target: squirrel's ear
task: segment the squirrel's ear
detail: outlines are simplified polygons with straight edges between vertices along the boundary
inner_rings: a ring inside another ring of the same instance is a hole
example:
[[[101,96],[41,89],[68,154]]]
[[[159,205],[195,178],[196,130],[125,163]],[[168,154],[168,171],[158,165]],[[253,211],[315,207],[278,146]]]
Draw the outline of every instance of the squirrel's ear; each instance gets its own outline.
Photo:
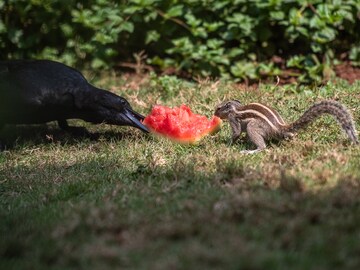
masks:
[[[242,103],[238,100],[232,100],[235,102],[239,104],[240,106],[241,104]]]

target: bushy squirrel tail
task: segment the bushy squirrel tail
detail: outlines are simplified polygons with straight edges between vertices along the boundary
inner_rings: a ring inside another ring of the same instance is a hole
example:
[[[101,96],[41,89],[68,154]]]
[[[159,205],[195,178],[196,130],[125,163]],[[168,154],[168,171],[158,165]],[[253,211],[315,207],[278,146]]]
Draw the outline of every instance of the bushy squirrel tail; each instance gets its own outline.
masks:
[[[355,144],[359,144],[359,142],[353,119],[351,115],[345,106],[340,103],[336,101],[330,100],[326,100],[314,104],[310,108],[306,110],[300,118],[286,127],[286,132],[295,132],[306,127],[315,120],[319,117],[324,114],[329,114],[333,116],[347,135],[351,141]]]

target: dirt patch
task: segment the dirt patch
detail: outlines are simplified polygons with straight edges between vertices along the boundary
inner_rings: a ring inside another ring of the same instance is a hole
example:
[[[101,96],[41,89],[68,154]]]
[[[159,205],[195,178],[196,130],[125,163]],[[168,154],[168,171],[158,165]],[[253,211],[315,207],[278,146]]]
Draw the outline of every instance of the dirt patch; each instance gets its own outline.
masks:
[[[273,83],[279,85],[294,84],[298,82],[298,77],[304,72],[294,68],[287,67],[285,58],[274,56],[270,59],[281,71],[280,76],[269,76],[266,74],[262,74],[260,79],[246,79],[240,83],[245,85],[246,87],[253,86],[257,88],[259,82],[272,84]],[[127,83],[122,87],[128,89],[139,89],[141,85],[148,82],[149,77],[147,71],[151,70],[135,64],[133,67],[129,64],[127,69],[123,69],[124,65],[120,65],[121,67],[122,76]],[[336,77],[346,80],[351,84],[360,79],[360,67],[356,67],[351,64],[351,61],[347,60],[342,57],[342,63],[331,68],[335,73]],[[151,71],[155,72],[159,75],[163,75],[176,76],[183,79],[197,81],[201,79],[200,77],[193,77],[192,74],[182,71],[170,67],[162,71],[152,67]],[[324,83],[329,79],[324,79]]]
[[[352,66],[350,62],[343,62],[343,63],[334,67],[335,72],[337,77],[347,80],[350,84],[351,83],[355,82],[355,80],[360,80],[360,68]]]

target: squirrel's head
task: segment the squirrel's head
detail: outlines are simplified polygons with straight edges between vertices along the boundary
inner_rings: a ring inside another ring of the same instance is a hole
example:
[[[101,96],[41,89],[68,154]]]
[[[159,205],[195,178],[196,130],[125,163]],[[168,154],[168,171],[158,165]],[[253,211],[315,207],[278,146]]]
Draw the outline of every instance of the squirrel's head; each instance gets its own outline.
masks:
[[[216,106],[215,111],[215,116],[217,116],[221,118],[221,119],[225,119],[238,108],[243,105],[241,103],[241,102],[237,100],[233,100],[229,101],[225,101]]]

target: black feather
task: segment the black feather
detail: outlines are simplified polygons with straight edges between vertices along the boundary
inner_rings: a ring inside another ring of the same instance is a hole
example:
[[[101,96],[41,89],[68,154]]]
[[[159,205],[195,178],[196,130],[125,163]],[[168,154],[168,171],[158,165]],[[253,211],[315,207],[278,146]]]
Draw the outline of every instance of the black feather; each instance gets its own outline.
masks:
[[[84,76],[77,70],[57,62],[45,60],[14,60],[12,61],[0,61],[0,129],[3,125],[10,124],[28,124],[45,123],[51,121],[57,121],[62,128],[68,128],[66,119],[81,119],[93,123],[104,123],[116,125],[126,125],[138,128],[145,132],[149,131],[141,122],[144,117],[133,110],[127,100],[110,92],[95,87],[87,82]]]

